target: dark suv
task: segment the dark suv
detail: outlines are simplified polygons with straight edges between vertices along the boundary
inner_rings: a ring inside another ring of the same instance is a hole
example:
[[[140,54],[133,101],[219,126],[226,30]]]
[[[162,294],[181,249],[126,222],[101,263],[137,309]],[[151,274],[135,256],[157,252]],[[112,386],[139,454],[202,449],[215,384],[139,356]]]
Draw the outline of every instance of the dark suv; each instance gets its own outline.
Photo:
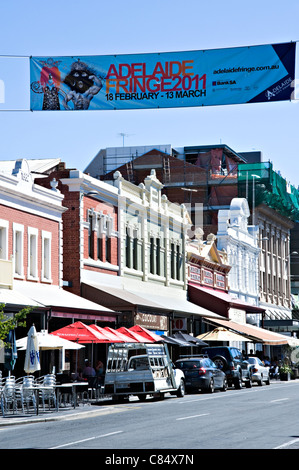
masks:
[[[202,353],[207,354],[212,360],[226,375],[228,382],[229,386],[233,385],[239,390],[242,386],[243,381],[246,387],[248,388],[252,387],[252,365],[250,365],[248,361],[244,360],[243,356],[240,350],[234,347],[218,346],[213,347],[205,347],[202,349]]]
[[[185,376],[185,386],[187,390],[196,389],[196,390],[207,391],[213,393],[215,389],[219,389],[223,391],[227,391],[228,384],[226,374],[218,368],[210,358],[206,355],[197,355],[199,356],[182,357],[175,362],[175,366],[183,371]]]

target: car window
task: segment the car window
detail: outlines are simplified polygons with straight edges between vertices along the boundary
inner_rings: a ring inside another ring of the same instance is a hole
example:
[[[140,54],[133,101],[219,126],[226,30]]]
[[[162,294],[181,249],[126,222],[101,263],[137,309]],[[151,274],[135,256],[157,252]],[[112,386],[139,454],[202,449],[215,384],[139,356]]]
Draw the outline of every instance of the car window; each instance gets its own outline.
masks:
[[[201,361],[194,361],[190,360],[192,361],[178,361],[176,362],[176,366],[180,369],[184,369],[188,370],[199,369],[201,366],[202,368]]]
[[[255,364],[256,362],[256,358],[252,357],[250,357],[249,356],[248,361],[250,364]]]
[[[131,368],[138,370],[144,370],[149,369],[149,362],[147,357],[136,357],[131,360],[130,367]]]
[[[258,358],[257,357],[257,362],[260,366],[264,366],[264,365],[260,359]]]
[[[235,348],[232,348],[232,352],[233,356],[236,360],[241,360],[241,361],[243,360],[242,353],[240,352],[241,351]]]
[[[204,360],[204,367],[212,368],[216,368],[216,367],[212,360],[207,358],[207,359]]]

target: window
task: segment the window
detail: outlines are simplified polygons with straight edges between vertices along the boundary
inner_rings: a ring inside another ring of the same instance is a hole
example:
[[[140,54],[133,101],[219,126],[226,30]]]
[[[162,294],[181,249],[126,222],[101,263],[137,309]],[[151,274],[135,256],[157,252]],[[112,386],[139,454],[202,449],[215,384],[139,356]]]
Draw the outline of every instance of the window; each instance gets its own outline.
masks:
[[[176,254],[177,256],[176,262],[177,264],[176,275],[176,279],[179,280],[180,280],[180,271],[181,266],[182,262],[181,264],[182,259],[181,261],[180,247],[178,244],[176,248],[177,252]]]
[[[175,244],[173,243],[171,243],[171,278],[174,279],[175,279],[176,275],[175,277]]]
[[[42,231],[42,273],[41,277],[43,281],[46,281],[50,282],[51,280],[51,239],[52,235],[50,232]]]
[[[24,235],[24,226],[17,224],[13,223],[13,244],[14,266],[14,274],[17,276],[23,277],[24,273],[23,253],[24,251],[23,245]]]
[[[133,269],[137,270],[138,268],[138,231],[136,230],[134,230],[133,247]]]
[[[88,217],[89,226],[88,231],[89,229],[88,236],[88,251],[89,257],[93,258],[94,251],[93,246],[94,237],[93,236],[93,217],[94,216],[90,215]]]
[[[128,226],[126,229],[126,240],[125,244],[126,252],[126,267],[130,268],[131,266],[131,241],[130,230]]]
[[[94,213],[95,220],[91,214],[89,224],[89,256],[93,258],[94,255],[93,250],[94,240],[94,236],[98,237],[97,238],[97,258],[99,261],[111,263],[111,239],[113,228],[113,219],[111,216],[103,214],[102,212]]]
[[[98,260],[103,261],[103,238],[98,236],[97,239],[97,256]]]
[[[160,242],[161,242],[160,238],[157,238],[156,243],[156,273],[159,277],[161,274],[161,262],[160,257],[161,249]]]
[[[111,237],[106,233],[106,234],[105,240],[106,262],[111,262]]]
[[[38,247],[38,229],[28,227],[28,270],[27,274],[28,278],[32,278],[36,279],[38,274],[37,259],[38,259],[37,255]]]
[[[155,242],[154,237],[151,237],[150,240],[150,272],[151,274],[155,274]]]

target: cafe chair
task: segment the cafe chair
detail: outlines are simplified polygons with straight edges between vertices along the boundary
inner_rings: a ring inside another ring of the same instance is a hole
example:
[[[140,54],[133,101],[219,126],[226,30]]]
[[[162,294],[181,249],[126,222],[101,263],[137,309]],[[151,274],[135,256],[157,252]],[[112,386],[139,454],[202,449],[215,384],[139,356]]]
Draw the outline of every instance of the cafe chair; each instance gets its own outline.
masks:
[[[28,412],[29,412],[30,403],[32,403],[35,413],[36,413],[37,408],[35,391],[34,386],[35,388],[35,378],[33,375],[29,375],[20,378],[16,380],[16,384],[20,394],[22,402],[22,406],[23,410],[25,404]]]
[[[21,405],[23,413],[24,411],[21,392],[20,387],[16,384],[16,380],[14,376],[10,376],[3,380],[4,382],[1,397],[1,407],[3,411],[3,415],[7,413],[11,407],[13,413],[17,411],[18,407],[18,401]]]
[[[51,402],[53,402],[55,408],[57,407],[56,394],[56,378],[54,374],[48,374],[39,378],[38,382],[40,386],[45,387],[45,389],[41,388],[40,387],[39,393],[39,397],[41,398],[43,406],[43,410],[45,411],[45,402],[48,401],[49,411],[51,407]]]

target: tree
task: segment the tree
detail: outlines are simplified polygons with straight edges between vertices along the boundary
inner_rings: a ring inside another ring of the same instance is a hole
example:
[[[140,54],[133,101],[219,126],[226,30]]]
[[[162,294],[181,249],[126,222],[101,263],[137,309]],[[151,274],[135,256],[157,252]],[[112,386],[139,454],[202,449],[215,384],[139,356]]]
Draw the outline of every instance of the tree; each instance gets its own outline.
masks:
[[[17,327],[26,327],[26,318],[28,314],[32,312],[32,308],[28,307],[23,308],[18,313],[14,313],[12,317],[8,317],[4,312],[5,304],[0,304],[0,345],[7,347],[11,346],[10,344],[5,342],[8,335],[11,330],[13,330]]]

